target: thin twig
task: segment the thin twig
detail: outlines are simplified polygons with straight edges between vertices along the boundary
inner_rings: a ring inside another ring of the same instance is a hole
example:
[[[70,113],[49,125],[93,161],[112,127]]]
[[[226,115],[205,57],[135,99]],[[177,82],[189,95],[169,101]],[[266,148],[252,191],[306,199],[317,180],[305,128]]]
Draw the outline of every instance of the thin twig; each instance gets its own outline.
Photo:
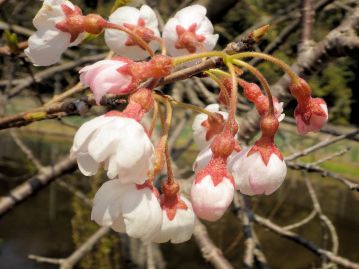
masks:
[[[312,146],[301,151],[295,153],[285,158],[286,161],[292,161],[300,157],[305,156],[313,152],[323,148],[327,146],[335,143],[347,138],[350,137],[354,136],[359,133],[359,130],[357,129],[355,130],[350,132],[346,134],[345,134],[322,141]]]
[[[101,238],[108,234],[110,231],[110,227],[101,227],[90,237],[77,249],[68,257],[66,258],[58,259],[43,257],[35,255],[29,255],[28,258],[36,261],[36,262],[56,264],[60,265],[60,269],[72,269],[85,255],[91,251]]]

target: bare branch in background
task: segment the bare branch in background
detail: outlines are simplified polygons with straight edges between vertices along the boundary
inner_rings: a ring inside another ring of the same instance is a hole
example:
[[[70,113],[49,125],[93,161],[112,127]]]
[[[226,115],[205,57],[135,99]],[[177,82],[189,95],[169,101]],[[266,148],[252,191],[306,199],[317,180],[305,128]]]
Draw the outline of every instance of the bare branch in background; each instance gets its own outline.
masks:
[[[299,151],[285,158],[286,161],[292,161],[300,157],[305,156],[313,152],[321,149],[325,147],[350,137],[354,136],[359,133],[359,129],[355,130],[346,134],[341,135],[336,137],[324,140],[315,145],[312,146],[301,151]]]
[[[76,160],[66,158],[51,166],[45,167],[39,171],[36,175],[32,177],[25,182],[12,189],[7,196],[0,197],[0,218],[9,211],[9,210],[23,202],[32,195],[36,193],[42,189],[46,186],[52,181],[59,177],[76,170],[77,166]]]
[[[29,255],[29,259],[42,263],[58,264],[59,265],[59,269],[72,269],[85,255],[91,251],[101,238],[108,234],[110,232],[110,228],[108,227],[101,227],[90,237],[75,251],[68,257],[59,259],[53,258],[43,257],[35,255]]]
[[[327,62],[334,58],[353,55],[359,51],[359,37],[357,36],[355,31],[359,31],[359,5],[357,5],[352,12],[349,12],[346,17],[338,27],[329,32],[325,38],[303,56],[298,58],[296,63],[292,65],[292,69],[300,76],[305,76],[312,73],[317,70],[321,69]],[[241,118],[240,125],[241,127],[238,134],[240,139],[247,140],[258,130],[258,116],[256,110],[253,109]],[[288,76],[285,75],[273,85],[270,87],[273,89],[274,93],[280,100],[285,101],[292,98],[287,90],[290,82]]]
[[[315,254],[319,256],[323,256],[332,262],[333,262],[346,268],[359,269],[359,264],[351,261],[343,257],[336,255],[332,252],[324,249],[322,249],[317,246],[312,242],[303,238],[297,234],[293,232],[289,231],[267,219],[256,214],[255,213],[254,218],[255,222],[275,233],[300,245],[306,248]]]
[[[194,233],[193,234],[196,241],[201,251],[204,258],[205,259],[211,263],[216,269],[232,269],[234,268],[224,257],[221,250],[217,247],[214,244],[210,238],[207,231],[206,227],[199,221],[197,221],[195,225]]]
[[[357,191],[359,191],[359,183],[356,182],[336,173],[331,172],[324,169],[318,166],[310,164],[306,164],[295,162],[287,162],[287,166],[292,169],[297,170],[305,170],[310,173],[315,172],[313,173],[318,173],[322,176],[325,177],[329,177],[337,180],[342,183],[348,187],[352,190]]]
[[[301,49],[299,50],[306,50],[306,48],[310,42],[312,37],[312,31],[314,20],[314,18],[315,12],[313,8],[314,2],[313,0],[302,0],[302,7],[301,32]]]

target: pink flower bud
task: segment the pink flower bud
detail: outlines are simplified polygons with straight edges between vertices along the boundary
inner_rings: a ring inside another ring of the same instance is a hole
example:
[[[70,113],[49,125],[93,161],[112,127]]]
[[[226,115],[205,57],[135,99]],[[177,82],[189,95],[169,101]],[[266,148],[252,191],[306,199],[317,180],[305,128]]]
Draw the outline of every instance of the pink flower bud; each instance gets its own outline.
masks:
[[[309,98],[306,103],[301,104],[299,103],[295,110],[295,116],[297,127],[299,134],[303,135],[309,132],[317,132],[324,127],[328,119],[328,111],[327,106],[324,100],[320,98]]]
[[[130,74],[131,73],[126,72],[124,67],[128,66],[131,61],[127,59],[123,58],[115,58],[111,60],[103,60],[95,63],[91,65],[85,67],[80,70],[80,79],[82,83],[90,88],[94,94],[95,99],[98,104],[100,103],[102,96],[108,93],[121,94],[127,94],[133,90],[137,86],[132,83],[134,79]]]
[[[233,176],[240,192],[247,195],[257,195],[264,194],[268,195],[271,194],[280,187],[285,178],[287,170],[285,162],[276,154],[271,154],[267,163],[264,162],[260,152],[256,151],[251,154],[253,147],[246,149],[244,149],[233,157],[228,163],[229,170]]]
[[[222,158],[213,158],[206,167],[197,174],[191,188],[191,200],[194,211],[199,218],[211,221],[215,221],[221,218],[233,200],[235,185],[232,177],[227,174],[226,165],[226,161]]]
[[[144,5],[139,9],[132,7],[126,6],[118,8],[109,18],[110,22],[126,27],[134,32],[138,35],[145,41],[148,43],[152,50],[156,51],[160,47],[159,42],[155,39],[161,37],[158,28],[158,21],[155,13],[148,5]],[[127,33],[112,29],[107,29],[105,32],[105,41],[109,48],[119,55],[130,58],[134,60],[142,60],[148,57],[148,53],[135,43],[132,40]]]
[[[213,35],[213,25],[206,16],[206,8],[200,5],[193,5],[182,9],[176,13],[174,17],[168,20],[168,21],[164,27],[163,34],[163,39],[170,55],[173,56],[186,55],[186,54],[213,50],[218,40],[218,35]]]
[[[28,39],[28,47],[25,51],[25,53],[35,65],[44,66],[48,66],[57,63],[60,59],[63,52],[69,47],[78,45],[84,39],[83,30],[81,29],[82,21],[82,17],[81,10],[73,5],[70,1],[60,0],[45,0],[42,7],[38,12],[33,21],[34,26],[38,30]],[[73,15],[70,25],[65,23],[68,17]]]

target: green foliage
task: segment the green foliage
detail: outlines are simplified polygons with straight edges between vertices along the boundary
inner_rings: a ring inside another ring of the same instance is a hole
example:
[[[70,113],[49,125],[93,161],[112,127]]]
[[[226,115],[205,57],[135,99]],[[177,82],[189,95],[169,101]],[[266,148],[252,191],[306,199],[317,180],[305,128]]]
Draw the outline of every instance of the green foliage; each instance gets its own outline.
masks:
[[[15,33],[11,33],[8,29],[4,30],[4,37],[9,47],[11,52],[17,52],[18,50],[18,41],[17,34]]]

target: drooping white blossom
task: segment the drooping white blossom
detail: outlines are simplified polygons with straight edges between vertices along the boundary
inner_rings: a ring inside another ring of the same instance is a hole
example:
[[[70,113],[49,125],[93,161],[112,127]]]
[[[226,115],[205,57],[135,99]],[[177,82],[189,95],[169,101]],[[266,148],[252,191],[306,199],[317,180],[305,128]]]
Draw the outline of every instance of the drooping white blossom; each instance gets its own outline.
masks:
[[[162,211],[154,189],[146,186],[138,186],[134,184],[123,184],[117,179],[116,179],[105,182],[97,192],[94,199],[94,204],[90,218],[102,226],[108,226],[118,232],[127,233],[130,237],[139,238],[145,241],[149,241],[152,236],[160,230],[162,219]]]
[[[174,17],[168,20],[164,27],[163,34],[162,36],[168,51],[171,56],[177,56],[200,52],[208,51],[212,50],[215,46],[219,37],[218,34],[213,34],[214,29],[212,24],[206,16],[207,11],[206,8],[200,5],[193,5],[184,8],[177,12]]]
[[[96,174],[98,170],[100,163],[105,163],[105,167],[107,171],[107,176],[111,179],[117,178],[121,183],[135,183],[140,184],[144,183],[147,172],[150,167],[154,152],[154,148],[142,125],[133,119],[119,116],[110,116],[104,115],[95,118],[83,124],[76,133],[71,151],[71,155],[76,158],[80,170],[84,175],[89,176]]]
[[[328,110],[327,105],[323,99],[319,98],[311,98],[308,102],[312,104],[306,104],[306,108],[302,108],[298,105],[295,111],[295,117],[298,133],[302,135],[306,134],[309,132],[317,132],[321,130],[328,121]],[[307,120],[304,119],[307,118]]]
[[[155,234],[151,241],[157,243],[162,243],[170,241],[170,242],[175,244],[180,243],[187,241],[191,238],[193,232],[195,221],[195,216],[190,202],[184,197],[180,195],[179,199],[182,204],[182,206],[175,208],[175,214],[173,217],[162,207],[162,222],[160,230]]]
[[[63,31],[56,27],[56,24],[61,22],[67,18],[62,7],[63,4],[76,13],[75,6],[70,1],[60,0],[45,0],[42,7],[33,20],[34,27],[38,30],[28,39],[28,47],[25,51],[25,53],[35,65],[44,66],[48,66],[57,63],[60,59],[63,52],[69,47],[78,45],[83,40],[84,36],[81,32],[76,39],[72,40],[71,34]]]
[[[110,15],[109,20],[112,23],[127,27],[128,29],[133,31],[149,44],[150,48],[155,51],[160,47],[160,43],[154,39],[160,37],[158,26],[158,21],[155,13],[148,5],[144,5],[139,9],[126,6],[118,8],[115,12]],[[142,48],[133,42],[127,33],[113,29],[105,29],[105,41],[108,47],[116,53],[121,56],[127,57],[133,60],[142,60],[149,57],[148,53]]]

